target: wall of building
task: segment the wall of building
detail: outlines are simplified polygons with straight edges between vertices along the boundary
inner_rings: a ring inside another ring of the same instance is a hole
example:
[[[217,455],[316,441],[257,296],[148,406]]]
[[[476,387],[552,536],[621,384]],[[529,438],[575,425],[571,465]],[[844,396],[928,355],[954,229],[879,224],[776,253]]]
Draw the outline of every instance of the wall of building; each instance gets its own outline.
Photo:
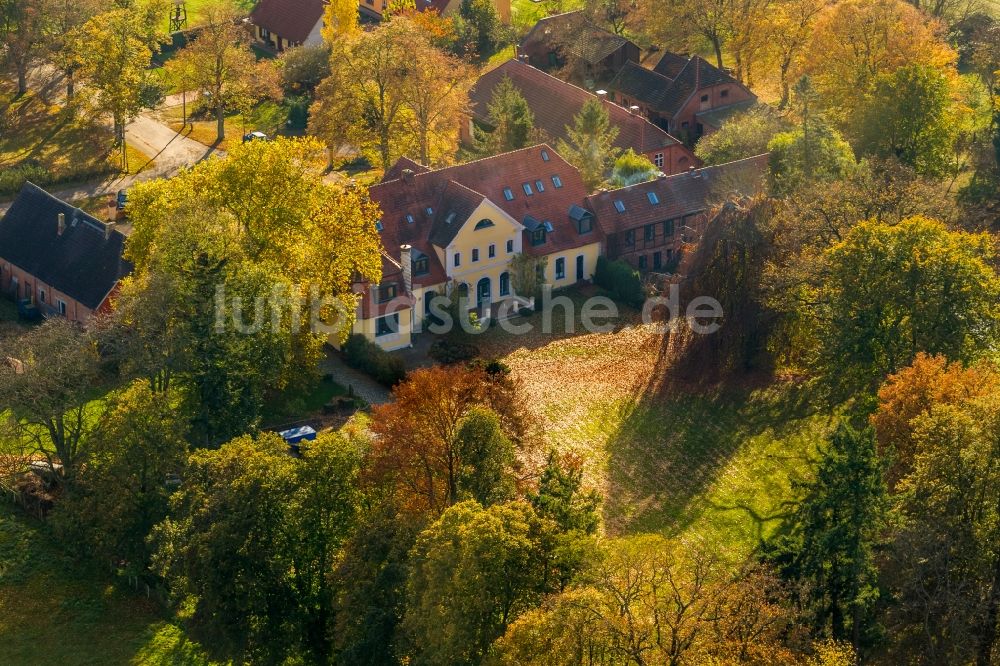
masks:
[[[671,131],[680,134],[687,134],[694,138],[700,137],[697,125],[696,114],[750,99],[754,96],[740,85],[729,83],[701,89],[695,92],[671,121]],[[708,96],[708,101],[702,101],[702,96]]]
[[[583,256],[583,274],[581,279],[587,281],[592,280],[593,276],[596,271],[597,259],[601,255],[602,247],[601,242],[595,242],[584,246],[546,255],[547,261],[545,272],[545,282],[556,289],[569,286],[577,282],[576,265],[577,257]],[[563,277],[557,277],[556,272],[558,259],[565,259],[565,273]]]
[[[489,279],[491,288],[491,300],[495,302],[501,300],[499,293],[499,277],[506,270],[511,258],[522,251],[523,227],[490,201],[484,200],[474,211],[444,252],[446,273],[454,282],[468,284],[471,297],[476,298],[476,288],[482,280]],[[477,223],[485,219],[491,221],[494,226],[476,230]],[[494,258],[489,257],[489,245],[495,246],[496,254]],[[478,250],[479,261],[472,261],[473,250]],[[455,266],[455,254],[460,255],[461,261],[460,266]],[[512,251],[507,253],[507,240],[512,242]]]
[[[12,279],[17,279],[17,294],[12,296],[17,299],[29,298],[44,312],[48,314],[58,313],[58,303],[61,299],[66,305],[65,317],[72,321],[83,323],[87,322],[93,315],[93,311],[59,290],[54,289],[46,283],[38,280],[33,276],[12,264],[0,259],[0,291],[6,295],[12,295]],[[41,301],[41,290],[45,292],[45,302]]]

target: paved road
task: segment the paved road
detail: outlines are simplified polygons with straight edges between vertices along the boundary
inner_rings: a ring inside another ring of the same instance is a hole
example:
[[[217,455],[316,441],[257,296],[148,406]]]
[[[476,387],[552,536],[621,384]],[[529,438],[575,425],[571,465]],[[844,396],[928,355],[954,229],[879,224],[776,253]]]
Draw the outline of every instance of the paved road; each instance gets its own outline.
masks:
[[[82,185],[72,188],[54,191],[54,195],[64,200],[69,201],[101,195],[110,195],[121,189],[127,189],[134,183],[174,175],[183,168],[194,164],[211,156],[224,156],[224,151],[217,150],[178,134],[168,127],[147,116],[141,116],[126,128],[127,141],[132,145],[151,157],[155,163],[154,167],[133,176],[115,176],[99,182]]]

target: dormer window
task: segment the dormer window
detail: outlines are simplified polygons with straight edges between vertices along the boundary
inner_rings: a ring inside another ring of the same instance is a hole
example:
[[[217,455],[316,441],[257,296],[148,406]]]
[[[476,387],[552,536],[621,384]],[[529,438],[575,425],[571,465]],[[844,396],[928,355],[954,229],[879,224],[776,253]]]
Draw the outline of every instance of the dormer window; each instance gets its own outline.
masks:
[[[660,201],[657,194],[652,191],[646,192],[650,204],[655,205],[659,205]]]
[[[395,283],[379,285],[377,295],[377,303],[385,303],[395,298],[397,294],[397,287]]]
[[[535,189],[539,192],[544,192],[544,185],[542,181],[540,180],[536,180],[535,183]]]
[[[522,186],[524,193],[529,196],[533,194],[533,192],[532,187],[530,183],[524,183]]]
[[[485,218],[478,222],[475,226],[474,230],[479,230],[495,226],[493,222],[489,219]]]
[[[504,187],[503,192],[504,198],[508,201],[514,200],[514,196],[512,190],[508,187]]]
[[[412,272],[414,276],[424,275],[429,273],[429,262],[428,257],[424,256],[412,260]]]
[[[541,157],[543,161],[548,162],[550,159],[548,152],[546,150],[542,150],[541,153]]]
[[[591,217],[588,215],[580,218],[578,222],[578,230],[579,234],[585,234],[591,232],[593,227],[593,222]]]
[[[558,189],[559,187],[560,189],[563,185],[561,178],[557,175],[553,175],[551,179],[554,187]]]
[[[536,246],[544,244],[546,240],[546,228],[542,226],[537,228],[531,232],[531,245]]]
[[[625,213],[625,207],[624,203],[620,200],[614,200],[613,204],[618,213]]]

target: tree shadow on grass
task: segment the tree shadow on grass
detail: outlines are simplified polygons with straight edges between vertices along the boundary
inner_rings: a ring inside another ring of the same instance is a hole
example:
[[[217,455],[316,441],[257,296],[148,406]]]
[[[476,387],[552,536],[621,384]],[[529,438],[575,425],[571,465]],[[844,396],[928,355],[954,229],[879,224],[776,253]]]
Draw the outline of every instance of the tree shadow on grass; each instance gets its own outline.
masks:
[[[607,421],[619,423],[607,440],[608,470],[604,512],[606,529],[611,534],[653,531],[676,533],[688,528],[707,507],[721,512],[745,510],[761,534],[764,524],[780,519],[774,510],[762,516],[759,509],[741,501],[712,506],[704,495],[744,445],[752,438],[763,435],[778,443],[785,438],[801,434],[805,419],[827,411],[825,401],[817,397],[817,387],[808,382],[779,381],[766,377],[749,377],[715,386],[690,386],[671,380],[666,337],[648,380],[635,388],[632,398],[619,406],[616,417]],[[742,485],[754,486],[745,479],[738,479]],[[796,464],[808,464],[806,460],[795,460]],[[769,485],[765,478],[760,485]]]

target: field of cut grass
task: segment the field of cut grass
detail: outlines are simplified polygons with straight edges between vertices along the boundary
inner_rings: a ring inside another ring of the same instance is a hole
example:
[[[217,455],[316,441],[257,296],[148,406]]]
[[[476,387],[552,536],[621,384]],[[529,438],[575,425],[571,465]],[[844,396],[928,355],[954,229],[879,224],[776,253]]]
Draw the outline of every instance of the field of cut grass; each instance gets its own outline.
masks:
[[[40,664],[111,666],[123,665],[148,666],[205,666],[209,663],[198,646],[187,639],[179,628],[167,620],[166,614],[155,602],[146,600],[145,596],[122,588],[106,573],[59,549],[44,525],[23,517],[5,501],[0,501],[0,661],[6,666],[36,666]]]
[[[502,358],[523,383],[535,412],[545,425],[545,448],[575,454],[585,461],[586,478],[604,494],[604,521],[607,534],[654,532],[675,536],[700,536],[742,555],[775,530],[797,495],[794,482],[809,480],[824,437],[834,425],[832,410],[815,410],[810,405],[818,404],[809,385],[781,382],[711,391],[673,386],[666,382],[665,337],[649,326],[636,325],[634,313],[625,317],[615,332],[566,334],[561,320],[553,327],[556,333],[514,336],[492,329],[480,338],[483,354]],[[542,323],[540,314],[529,318],[537,327]],[[544,458],[544,450],[531,457],[536,463]],[[580,304],[582,293],[571,297]]]

